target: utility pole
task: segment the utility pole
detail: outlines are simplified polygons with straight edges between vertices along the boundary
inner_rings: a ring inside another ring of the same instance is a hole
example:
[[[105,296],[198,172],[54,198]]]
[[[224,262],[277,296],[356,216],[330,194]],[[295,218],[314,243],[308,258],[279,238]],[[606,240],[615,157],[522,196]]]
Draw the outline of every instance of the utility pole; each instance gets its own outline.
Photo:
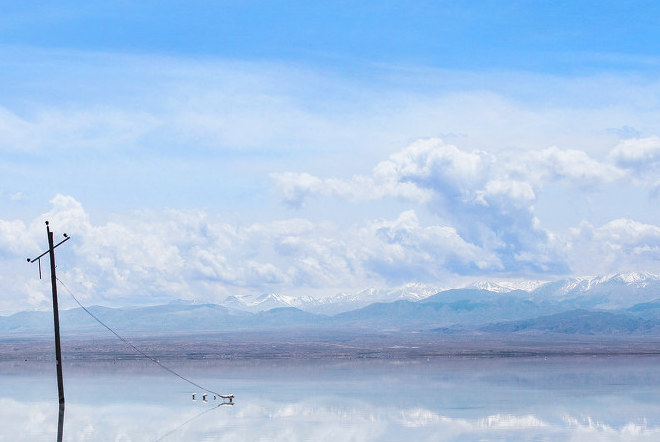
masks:
[[[71,238],[65,232],[64,237],[66,238],[54,246],[53,234],[49,227],[49,221],[46,222],[49,249],[36,258],[26,260],[29,262],[39,261],[40,277],[41,279],[41,267],[40,258],[49,253],[51,275],[52,295],[52,299],[54,316],[55,346],[57,366],[57,373],[59,400],[61,411],[65,403],[63,383],[61,349],[60,341],[59,316],[57,294],[57,280],[55,271],[56,267],[55,262],[54,249]]]

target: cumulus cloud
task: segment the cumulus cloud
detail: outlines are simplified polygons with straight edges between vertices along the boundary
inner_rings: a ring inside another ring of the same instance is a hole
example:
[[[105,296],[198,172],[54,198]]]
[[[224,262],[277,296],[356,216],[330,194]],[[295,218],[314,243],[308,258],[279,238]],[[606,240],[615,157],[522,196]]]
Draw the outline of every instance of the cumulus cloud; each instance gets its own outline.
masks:
[[[0,220],[0,253],[8,253],[15,255],[27,250],[35,253],[38,249],[36,241],[28,234],[28,230],[25,224],[19,220],[8,221],[4,220]]]
[[[524,270],[563,272],[568,271],[555,251],[551,234],[540,228],[533,209],[538,190],[547,183],[558,182],[577,187],[586,187],[611,182],[621,177],[622,173],[611,165],[598,162],[581,151],[563,150],[553,147],[539,151],[507,152],[496,154],[480,151],[466,152],[439,139],[419,140],[377,164],[370,176],[355,176],[347,180],[332,178],[320,178],[307,174],[281,174],[274,177],[277,185],[283,190],[284,202],[300,208],[308,198],[330,195],[355,200],[396,198],[422,205],[447,220],[463,241],[488,252],[483,262],[493,262],[488,253],[497,253],[501,268],[513,271]]]
[[[660,137],[648,137],[646,138],[634,138],[625,140],[618,144],[609,154],[609,159],[617,166],[635,176],[657,170],[660,165]]]
[[[614,147],[605,161],[594,159],[582,151],[550,147],[542,150],[489,152],[475,150],[466,151],[437,139],[419,140],[374,166],[371,175],[356,176],[346,179],[317,177],[307,173],[274,175],[275,183],[282,191],[285,204],[300,207],[313,198],[331,196],[357,201],[394,198],[401,199],[438,215],[441,226],[418,226],[412,211],[403,213],[397,221],[372,222],[381,242],[374,242],[372,268],[414,273],[418,263],[430,260],[450,271],[465,274],[473,270],[530,273],[606,272],[648,268],[657,258],[656,227],[625,220],[615,220],[599,227],[585,222],[569,232],[553,232],[543,228],[535,213],[538,196],[545,186],[558,185],[577,191],[592,192],[614,183],[654,187],[640,177],[656,169],[660,160],[660,140],[656,137],[626,140]],[[600,260],[588,267],[587,251]],[[424,265],[426,274],[434,274]],[[445,253],[451,249],[455,255]]]
[[[115,305],[161,302],[177,298],[221,299],[231,294],[280,291],[285,292],[297,289],[320,290],[354,288],[360,290],[368,286],[414,281],[427,282],[442,280],[453,275],[503,270],[503,264],[496,252],[465,241],[452,226],[422,225],[414,210],[405,211],[395,218],[362,221],[346,228],[330,222],[315,223],[297,218],[244,225],[227,224],[204,212],[167,210],[162,212],[140,211],[99,224],[93,223],[81,204],[71,196],[58,195],[52,200],[53,208],[28,225],[20,221],[0,221],[0,257],[18,272],[0,282],[6,295],[0,308],[6,310],[21,307],[48,308],[48,280],[36,281],[36,269],[25,264],[24,255],[33,257],[44,248],[44,219],[48,219],[56,235],[66,232],[74,239],[58,250],[59,277],[85,302]]]
[[[403,210],[395,216],[361,220],[350,224],[294,218],[243,224],[226,223],[216,214],[198,210],[138,211],[114,217],[101,223],[93,222],[81,203],[71,196],[57,195],[51,202],[51,210],[29,222],[0,219],[0,262],[7,270],[0,283],[4,295],[0,303],[0,311],[14,311],[28,308],[48,308],[48,279],[38,280],[36,265],[25,264],[25,258],[34,257],[46,248],[43,220],[48,220],[56,235],[67,233],[74,239],[58,250],[58,274],[71,290],[88,304],[97,303],[109,305],[148,304],[182,298],[187,299],[220,300],[228,295],[270,292],[324,294],[350,289],[360,291],[367,287],[397,285],[413,281],[437,284],[458,277],[493,275],[535,276],[560,273],[599,274],[630,270],[653,270],[660,257],[660,227],[626,219],[617,219],[599,226],[586,222],[563,233],[542,230],[529,205],[532,190],[521,182],[481,178],[475,173],[469,181],[478,181],[484,186],[464,185],[465,193],[455,192],[457,200],[478,188],[484,192],[454,208],[458,215],[439,222],[437,218],[421,219],[416,209]],[[438,199],[424,203],[428,208],[441,203]]]
[[[557,146],[544,149],[519,152],[507,152],[502,155],[502,163],[506,176],[513,178],[519,177],[519,179],[532,183],[535,187],[541,187],[545,184],[552,182],[562,182],[577,187],[590,187],[613,182],[623,177],[623,172],[613,165],[592,159],[586,152],[575,150],[561,150]]]
[[[561,182],[578,187],[585,187],[614,182],[623,176],[623,171],[613,165],[595,160],[582,151],[561,149],[554,147],[536,151],[507,151],[496,154],[477,150],[466,152],[439,139],[428,139],[415,142],[375,166],[371,176],[355,176],[347,180],[332,178],[320,178],[307,173],[293,173],[289,172],[273,175],[275,182],[281,189],[286,203],[296,206],[303,204],[306,198],[321,195],[326,196],[330,195],[359,200],[399,197],[417,202],[433,204],[453,202],[457,204],[489,206],[491,199],[506,197],[511,205],[519,201],[524,206],[536,200],[535,190],[550,182]]]
[[[0,282],[7,295],[1,308],[8,309],[27,302],[32,307],[47,307],[47,283],[34,283],[35,268],[27,268],[23,258],[42,252],[44,245],[44,220],[48,220],[56,235],[66,232],[74,239],[58,250],[59,277],[87,303],[117,304],[162,302],[175,298],[221,299],[230,294],[281,291],[304,288],[315,290],[340,289],[411,281],[435,281],[452,274],[498,269],[503,267],[496,254],[463,240],[452,227],[422,225],[414,211],[404,211],[396,219],[379,219],[360,222],[346,228],[330,222],[317,223],[298,218],[239,225],[225,223],[203,211],[138,211],[98,224],[92,221],[80,202],[70,196],[58,195],[51,201],[52,209],[30,223],[0,220],[0,257],[18,272]]]
[[[273,173],[271,177],[282,192],[284,203],[295,208],[300,208],[304,206],[307,200],[319,196],[337,196],[353,201],[377,200],[386,197],[395,197],[408,200],[424,202],[430,199],[431,193],[411,183],[402,182],[398,181],[396,176],[389,174],[385,171],[377,172],[375,177],[370,177],[357,175],[348,180],[344,180],[333,178],[320,178],[307,173],[295,173],[291,172]]]
[[[578,227],[570,229],[567,235],[567,256],[573,269],[580,274],[602,274],[626,271],[644,271],[657,272],[657,264],[660,260],[660,227],[642,223],[627,219],[617,219],[597,228],[586,221],[581,223]]]
[[[432,226],[420,226],[416,213],[411,210],[401,213],[397,220],[376,220],[359,229],[359,237],[373,239],[365,244],[361,252],[365,255],[364,261],[371,270],[399,281],[409,279],[439,280],[451,273],[472,273],[480,270],[485,271],[502,269],[502,264],[495,253],[467,242],[452,227]]]

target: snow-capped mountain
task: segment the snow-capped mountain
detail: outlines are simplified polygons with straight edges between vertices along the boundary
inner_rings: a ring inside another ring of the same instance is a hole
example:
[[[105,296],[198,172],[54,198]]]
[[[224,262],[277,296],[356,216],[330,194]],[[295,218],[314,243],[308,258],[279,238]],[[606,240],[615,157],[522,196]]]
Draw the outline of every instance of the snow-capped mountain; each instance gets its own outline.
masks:
[[[471,284],[464,288],[483,290],[498,293],[507,293],[518,290],[529,292],[531,292],[547,283],[547,281],[529,280],[517,280],[513,281],[483,281]]]
[[[240,295],[230,296],[219,304],[223,306],[254,313],[261,311],[266,311],[274,308],[291,307],[301,308],[302,305],[312,301],[312,297],[297,297],[275,294],[264,294],[260,295]]]
[[[487,292],[493,295],[503,295],[510,294],[520,298],[540,302],[562,303],[575,308],[587,308],[610,309],[627,308],[639,303],[649,302],[660,298],[660,275],[642,272],[632,272],[594,277],[578,277],[554,281],[522,280],[485,281],[474,283],[461,289],[456,289],[451,292],[452,299],[457,296],[456,290],[465,290],[464,299],[470,300],[468,293]],[[390,289],[369,288],[359,292],[344,292],[324,298],[317,298],[310,296],[299,297],[279,294],[243,295],[230,296],[218,304],[227,307],[253,313],[269,310],[275,308],[294,307],[310,313],[332,315],[362,308],[374,303],[392,302],[402,300],[416,302],[440,293],[439,299],[443,299],[442,290],[438,286],[416,283],[411,283]]]
[[[269,310],[274,308],[293,307],[316,314],[335,314],[360,308],[376,302],[390,302],[399,300],[418,301],[434,294],[440,290],[436,287],[417,283],[410,283],[390,290],[371,288],[355,293],[344,292],[325,298],[316,298],[309,296],[297,297],[275,294],[229,296],[219,304],[223,306],[254,313]]]
[[[649,302],[660,298],[660,275],[643,272],[630,272],[603,276],[574,278],[547,283],[530,292],[535,299],[542,300],[558,301],[571,304],[576,307],[585,308],[613,309],[620,308],[627,308],[640,303]]]
[[[660,276],[646,272],[628,272],[595,277],[589,276],[571,278],[549,282],[532,280],[508,281],[484,281],[471,284],[464,288],[482,290],[494,293],[504,294],[516,292],[519,296],[522,292],[528,293],[527,299],[538,301],[560,302],[571,305],[577,308],[591,308],[608,309],[627,308],[639,303],[648,302],[660,298]]]

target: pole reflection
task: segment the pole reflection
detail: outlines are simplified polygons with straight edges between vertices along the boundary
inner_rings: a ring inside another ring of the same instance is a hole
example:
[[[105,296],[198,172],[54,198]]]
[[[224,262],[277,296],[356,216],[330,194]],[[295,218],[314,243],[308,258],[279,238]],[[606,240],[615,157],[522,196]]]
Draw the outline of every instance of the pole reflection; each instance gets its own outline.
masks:
[[[57,442],[62,442],[63,438],[63,434],[64,418],[65,407],[64,403],[61,403],[59,407],[58,429],[57,440]]]

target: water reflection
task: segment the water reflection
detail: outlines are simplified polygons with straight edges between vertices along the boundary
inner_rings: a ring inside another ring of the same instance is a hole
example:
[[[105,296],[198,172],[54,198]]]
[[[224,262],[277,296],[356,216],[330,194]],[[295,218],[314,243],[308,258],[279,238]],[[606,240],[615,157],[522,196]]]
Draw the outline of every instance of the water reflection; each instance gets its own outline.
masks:
[[[156,442],[172,440],[201,442],[230,440],[259,441],[371,441],[416,440],[461,441],[473,440],[616,441],[660,441],[660,357],[640,358],[560,358],[548,361],[532,359],[466,359],[460,360],[343,362],[331,361],[247,361],[229,363],[225,361],[182,362],[181,370],[208,386],[234,390],[238,402],[232,407],[192,400],[189,386],[135,362],[111,369],[92,364],[67,369],[67,438],[62,438],[64,413],[55,418],[54,375],[50,379],[47,371],[6,371],[0,364],[0,425],[7,440],[19,442],[52,440],[56,419],[58,440]]]
[[[187,420],[175,428],[171,430],[166,433],[161,437],[155,440],[154,442],[159,442],[165,439],[171,435],[177,432],[195,420],[212,411],[223,406],[232,406],[235,404],[232,402],[223,402],[218,404],[212,408],[206,410]]]

